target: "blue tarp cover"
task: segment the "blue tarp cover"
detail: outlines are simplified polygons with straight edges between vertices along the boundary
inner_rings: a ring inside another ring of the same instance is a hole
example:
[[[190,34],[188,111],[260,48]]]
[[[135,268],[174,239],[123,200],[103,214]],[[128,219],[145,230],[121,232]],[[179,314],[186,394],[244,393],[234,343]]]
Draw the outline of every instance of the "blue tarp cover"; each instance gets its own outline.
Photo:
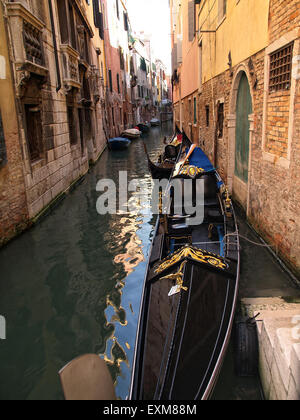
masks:
[[[118,137],[115,138],[109,139],[109,143],[115,143],[113,142],[117,143],[119,142],[123,143],[127,143],[131,141],[126,138]]]
[[[214,171],[215,169],[214,167],[207,156],[203,151],[201,148],[197,147],[189,159],[189,165],[199,167],[197,168],[201,168],[207,172]]]

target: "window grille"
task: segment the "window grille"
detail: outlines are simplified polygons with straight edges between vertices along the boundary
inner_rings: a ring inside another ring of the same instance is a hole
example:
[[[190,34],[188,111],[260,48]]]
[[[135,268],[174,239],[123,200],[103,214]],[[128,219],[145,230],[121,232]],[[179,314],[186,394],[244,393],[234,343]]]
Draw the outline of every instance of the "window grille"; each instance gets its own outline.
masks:
[[[279,50],[278,50],[270,55],[270,75],[269,86],[270,92],[274,92],[282,90],[286,90],[290,89],[291,83],[292,58],[293,52],[293,43]]]

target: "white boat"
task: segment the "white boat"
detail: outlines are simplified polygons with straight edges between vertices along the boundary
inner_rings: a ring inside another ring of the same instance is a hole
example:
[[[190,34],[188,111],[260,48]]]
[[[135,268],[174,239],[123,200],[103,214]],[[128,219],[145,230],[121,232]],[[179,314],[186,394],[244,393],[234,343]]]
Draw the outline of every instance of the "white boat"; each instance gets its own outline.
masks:
[[[130,139],[136,139],[140,137],[142,133],[142,132],[136,129],[127,129],[122,133],[122,137],[124,137]]]
[[[159,126],[160,124],[160,120],[155,118],[150,121],[152,127],[153,126]]]

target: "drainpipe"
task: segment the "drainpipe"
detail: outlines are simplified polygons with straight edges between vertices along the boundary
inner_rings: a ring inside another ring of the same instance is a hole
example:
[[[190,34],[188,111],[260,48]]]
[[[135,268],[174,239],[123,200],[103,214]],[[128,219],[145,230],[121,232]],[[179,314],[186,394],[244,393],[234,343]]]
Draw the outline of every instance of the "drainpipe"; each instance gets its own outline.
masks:
[[[48,0],[50,15],[50,19],[51,25],[52,35],[54,50],[55,59],[56,67],[57,83],[56,92],[58,92],[60,91],[62,86],[61,81],[60,69],[59,62],[57,46],[56,35],[55,27],[54,22],[53,9],[52,4],[52,0]]]

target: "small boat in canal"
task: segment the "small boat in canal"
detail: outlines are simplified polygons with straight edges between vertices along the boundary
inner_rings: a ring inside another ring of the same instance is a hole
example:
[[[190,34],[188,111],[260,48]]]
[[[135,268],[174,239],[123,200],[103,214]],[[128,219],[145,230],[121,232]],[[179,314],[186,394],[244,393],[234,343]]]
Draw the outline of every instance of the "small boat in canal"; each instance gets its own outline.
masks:
[[[135,139],[140,138],[140,137],[142,133],[140,130],[133,128],[135,129],[128,129],[124,131],[121,135],[123,137],[127,138],[131,140]]]
[[[143,133],[148,133],[150,129],[151,125],[148,123],[149,124],[145,123],[141,123],[137,125],[138,129]]]
[[[153,127],[160,126],[161,123],[159,119],[155,118],[153,118],[150,122],[151,126]]]
[[[170,180],[184,185],[185,179],[192,179],[192,200],[194,205],[197,200],[199,186],[204,185],[204,196],[196,206],[202,206],[204,217],[203,223],[197,223],[192,214],[187,214],[180,204],[176,204],[172,195],[170,185],[167,190],[170,212],[159,216],[150,254],[144,285],[138,328],[130,393],[130,400],[207,400],[211,395],[219,375],[229,342],[233,325],[238,292],[240,261],[240,252],[238,230],[233,206],[227,190],[219,175],[201,149],[193,145],[187,154],[182,151]]]
[[[111,150],[116,151],[121,150],[125,150],[130,146],[131,142],[129,139],[121,137],[117,137],[108,140],[108,145],[110,149]]]

